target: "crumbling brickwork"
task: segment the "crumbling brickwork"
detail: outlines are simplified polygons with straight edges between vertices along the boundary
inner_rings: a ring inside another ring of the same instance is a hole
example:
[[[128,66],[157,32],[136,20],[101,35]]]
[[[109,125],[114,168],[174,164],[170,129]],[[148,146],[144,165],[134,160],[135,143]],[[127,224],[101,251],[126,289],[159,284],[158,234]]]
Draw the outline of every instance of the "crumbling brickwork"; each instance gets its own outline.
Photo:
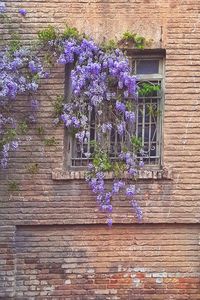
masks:
[[[166,49],[165,80],[163,165],[165,169],[165,176],[155,176],[148,173],[138,183],[141,190],[138,199],[144,214],[143,224],[138,224],[126,201],[115,200],[115,209],[113,213],[114,226],[109,230],[105,224],[105,218],[98,210],[95,200],[81,174],[77,173],[71,178],[59,171],[63,166],[64,154],[64,130],[62,126],[56,128],[52,126],[53,116],[53,102],[56,96],[64,93],[64,68],[55,67],[50,78],[42,85],[38,98],[40,104],[37,127],[43,126],[46,138],[55,137],[57,145],[47,147],[34,127],[24,136],[19,150],[11,155],[9,167],[6,171],[0,171],[0,299],[101,299],[120,300],[124,299],[195,300],[200,299],[200,160],[200,78],[199,74],[200,58],[200,3],[196,0],[127,0],[97,1],[25,0],[23,2],[8,0],[7,5],[11,13],[20,5],[28,10],[20,31],[25,40],[32,39],[38,30],[50,24],[62,27],[67,23],[91,35],[97,40],[118,37],[127,29],[154,40],[152,47]],[[19,184],[19,191],[8,191],[9,182],[14,180]],[[19,107],[25,110],[25,101],[19,98]]]

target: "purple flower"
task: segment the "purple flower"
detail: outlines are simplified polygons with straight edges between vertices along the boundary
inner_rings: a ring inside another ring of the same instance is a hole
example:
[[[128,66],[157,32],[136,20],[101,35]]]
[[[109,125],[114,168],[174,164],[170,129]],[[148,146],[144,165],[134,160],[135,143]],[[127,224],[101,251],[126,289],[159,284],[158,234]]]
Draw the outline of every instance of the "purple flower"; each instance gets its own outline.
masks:
[[[22,14],[20,15],[24,16],[28,13],[27,12],[25,9],[21,8],[20,8],[18,12],[20,13],[18,14]]]
[[[83,140],[85,136],[85,131],[82,131],[77,133],[76,132],[75,136],[81,144],[82,142],[83,144]]]
[[[110,228],[112,227],[113,222],[112,218],[108,218],[110,219],[107,219],[107,223]]]
[[[107,133],[105,132],[110,131],[112,130],[112,124],[110,123],[104,123],[101,127],[103,133]]]
[[[74,116],[72,118],[72,124],[75,125],[73,126],[77,128],[80,127],[80,123],[78,119]]]
[[[122,160],[126,159],[125,158],[125,153],[123,152],[122,151],[119,155],[119,159]]]
[[[125,130],[125,123],[123,122],[117,125],[117,130],[120,136],[122,136],[124,134]]]
[[[60,118],[64,123],[66,127],[69,127],[72,123],[71,116],[65,113],[61,115]]]
[[[106,205],[107,204],[111,203],[110,202],[110,201],[112,194],[113,193],[110,192],[106,193],[105,198]]]
[[[135,176],[137,174],[137,170],[133,168],[130,168],[128,171],[129,174]]]
[[[134,166],[135,166],[135,162],[133,156],[130,152],[127,152],[125,156],[126,163],[128,168]]]
[[[113,211],[113,206],[111,204],[107,206],[107,212],[110,213]]]
[[[128,98],[129,94],[130,93],[126,90],[125,92],[124,90],[124,97],[127,98]]]
[[[103,179],[105,176],[106,175],[102,172],[98,172],[97,174],[96,172],[96,178],[99,179]]]
[[[18,141],[12,141],[11,144],[11,148],[14,150],[16,150],[18,147],[19,146]]]
[[[89,163],[88,166],[88,170],[91,171],[94,169],[94,165],[91,163]]]
[[[101,195],[100,193],[96,198],[97,202],[100,203],[102,201],[103,197],[102,193]]]
[[[6,6],[4,2],[1,2],[0,5],[0,15],[2,12],[2,14],[6,12],[7,10]]]
[[[34,99],[32,99],[31,102],[31,107],[33,111],[34,111],[38,110],[39,106],[39,104],[38,100]]]
[[[130,111],[126,111],[125,113],[125,117],[127,121],[128,119],[132,124],[135,120],[135,113]]]
[[[123,89],[123,82],[121,81],[119,81],[118,84],[119,89]]]
[[[124,182],[120,180],[121,181],[114,182],[112,190],[113,193],[118,193],[122,187],[123,188],[125,185],[125,183]]]
[[[142,167],[140,168],[144,167],[144,162],[145,161],[141,160],[139,162],[139,167]]]
[[[7,158],[2,158],[1,161],[1,165],[4,170],[7,166],[7,162],[8,164]]]
[[[29,62],[28,66],[31,73],[37,73],[37,68],[34,61],[33,60]]]
[[[57,61],[58,63],[62,64],[66,64],[66,59],[64,54],[61,54]]]
[[[125,112],[126,108],[125,104],[121,102],[117,101],[116,102],[116,109],[121,112]]]
[[[139,223],[143,222],[142,221],[143,216],[142,211],[142,210],[138,204],[136,200],[132,200],[134,201],[131,201],[131,204],[136,213],[137,218]]]
[[[136,194],[136,190],[135,185],[131,185],[127,188],[126,189],[126,196],[131,197],[135,195]]]

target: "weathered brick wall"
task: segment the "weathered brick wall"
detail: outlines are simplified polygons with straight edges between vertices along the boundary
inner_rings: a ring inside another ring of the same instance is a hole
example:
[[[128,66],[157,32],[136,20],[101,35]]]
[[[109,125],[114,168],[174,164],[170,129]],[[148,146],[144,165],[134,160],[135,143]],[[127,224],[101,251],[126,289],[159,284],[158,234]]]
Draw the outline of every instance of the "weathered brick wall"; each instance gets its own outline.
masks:
[[[140,226],[136,225],[118,225],[110,230],[101,225],[75,226],[18,226],[16,236],[16,246],[17,268],[16,285],[17,289],[16,297],[29,296],[44,300],[46,295],[54,297],[63,296],[63,299],[139,299],[199,299],[199,263],[198,253],[199,249],[198,239],[199,229],[197,225],[159,225]],[[190,298],[186,296],[189,290]],[[55,243],[60,246],[55,248]]]
[[[200,87],[199,67],[200,63],[200,46],[199,42],[200,26],[199,18],[200,4],[197,0],[179,0],[175,1],[165,0],[66,1],[14,1],[8,0],[7,5],[15,17],[14,11],[21,5],[29,11],[20,30],[26,40],[31,39],[39,29],[51,24],[63,27],[64,22],[77,27],[82,31],[91,34],[98,40],[105,36],[109,38],[116,37],[128,29],[154,39],[153,47],[166,49],[166,78],[164,112],[164,139],[163,160],[165,168],[171,171],[172,175],[161,180],[151,179],[140,180],[141,191],[138,200],[143,209],[145,225],[136,225],[134,216],[131,212],[127,202],[115,199],[115,209],[113,215],[115,225],[110,230],[106,229],[104,216],[98,212],[95,201],[84,180],[65,180],[58,180],[59,176],[55,177],[55,170],[63,166],[63,127],[57,128],[52,127],[53,113],[52,103],[57,95],[64,93],[64,70],[58,66],[54,69],[51,77],[43,86],[38,97],[40,104],[37,126],[45,127],[45,138],[55,137],[58,146],[46,147],[34,127],[29,131],[28,136],[22,137],[22,143],[18,152],[12,154],[9,169],[0,173],[0,296],[4,299],[89,299],[181,299],[200,299],[199,219],[200,215],[200,107],[199,103]],[[13,180],[19,183],[19,191],[8,193],[8,183]],[[25,109],[25,102],[19,98],[19,110]],[[30,174],[36,165],[36,174]]]

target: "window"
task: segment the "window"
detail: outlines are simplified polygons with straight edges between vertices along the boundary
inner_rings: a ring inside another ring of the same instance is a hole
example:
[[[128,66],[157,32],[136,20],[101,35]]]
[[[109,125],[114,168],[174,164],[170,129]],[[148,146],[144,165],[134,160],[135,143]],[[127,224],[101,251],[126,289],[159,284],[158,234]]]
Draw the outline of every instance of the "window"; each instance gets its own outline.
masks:
[[[129,55],[132,67],[132,72],[137,76],[138,86],[140,87],[136,109],[136,121],[132,128],[128,128],[129,133],[133,132],[140,139],[143,149],[143,158],[146,165],[155,166],[159,166],[161,162],[162,125],[163,86],[163,77],[164,72],[163,63],[163,56],[159,55],[145,54],[145,51],[142,51],[142,56],[141,53],[134,55]],[[97,139],[95,125],[95,115],[94,111],[90,111],[88,114],[90,122],[90,135],[85,139],[83,144],[79,143],[76,139],[72,139],[69,143],[69,153],[68,166],[74,168],[78,167],[79,168],[87,166],[91,159],[88,153],[93,153],[94,149],[92,142]],[[117,159],[119,154],[122,150],[120,146],[120,135],[112,129],[110,133],[109,141],[105,141],[109,143],[110,151],[110,157],[112,160]],[[123,138],[127,143],[127,147],[129,147],[129,137],[124,134]],[[105,111],[109,111],[106,107]]]
[[[138,80],[138,84],[141,88],[139,93],[137,109],[136,126],[136,135],[141,139],[142,145],[144,152],[144,160],[145,164],[150,165],[161,165],[161,155],[162,133],[162,123],[163,89],[164,70],[163,65],[163,56],[152,57],[154,56],[149,56],[144,56],[131,58],[132,63],[132,67],[133,73],[137,76]]]

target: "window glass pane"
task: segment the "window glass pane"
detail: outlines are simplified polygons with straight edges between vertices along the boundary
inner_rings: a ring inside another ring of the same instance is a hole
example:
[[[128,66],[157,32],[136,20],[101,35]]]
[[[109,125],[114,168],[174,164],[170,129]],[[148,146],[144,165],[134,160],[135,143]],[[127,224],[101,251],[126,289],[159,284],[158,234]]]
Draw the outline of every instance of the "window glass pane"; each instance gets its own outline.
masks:
[[[152,74],[159,73],[159,60],[138,60],[136,64],[137,65],[136,70],[136,74]]]

